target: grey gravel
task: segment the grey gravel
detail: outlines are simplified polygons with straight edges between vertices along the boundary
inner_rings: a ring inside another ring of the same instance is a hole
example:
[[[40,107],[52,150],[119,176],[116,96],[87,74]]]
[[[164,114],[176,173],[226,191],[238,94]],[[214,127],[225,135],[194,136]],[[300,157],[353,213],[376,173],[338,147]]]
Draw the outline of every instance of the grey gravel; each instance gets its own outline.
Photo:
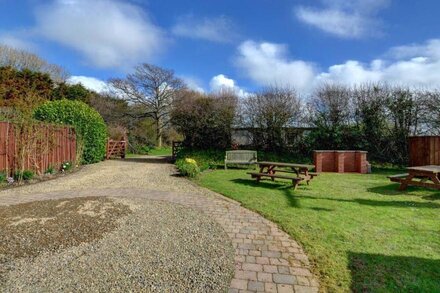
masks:
[[[123,291],[140,292],[223,292],[227,291],[234,272],[234,252],[231,242],[220,226],[213,220],[201,213],[179,205],[143,199],[123,199],[119,198],[114,200],[129,206],[133,212],[119,220],[119,227],[99,240],[55,252],[46,252],[34,258],[17,258],[11,265],[12,269],[6,274],[6,280],[0,291],[6,292],[87,292]]]

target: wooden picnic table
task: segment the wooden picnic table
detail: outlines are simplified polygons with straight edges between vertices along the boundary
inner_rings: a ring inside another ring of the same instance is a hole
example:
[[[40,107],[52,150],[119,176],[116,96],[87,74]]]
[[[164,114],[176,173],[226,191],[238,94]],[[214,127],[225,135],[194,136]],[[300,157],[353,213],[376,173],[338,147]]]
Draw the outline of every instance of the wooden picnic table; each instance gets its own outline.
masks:
[[[439,189],[440,191],[440,180],[439,176],[440,172],[440,166],[436,165],[428,165],[426,166],[421,166],[411,167],[407,168],[408,173],[391,176],[388,177],[391,181],[401,183],[399,190],[406,190],[408,186],[418,186],[430,188]]]
[[[260,169],[258,173],[254,172],[248,172],[252,177],[257,179],[257,181],[261,181],[261,177],[269,177],[273,182],[276,178],[292,180],[293,186],[295,189],[300,181],[304,180],[308,183],[319,174],[310,172],[310,171],[316,167],[314,165],[300,164],[289,163],[275,162],[268,162],[265,161],[257,163]],[[296,175],[295,177],[275,174],[278,172],[281,173],[292,173]],[[287,168],[290,170],[282,169],[279,168]]]

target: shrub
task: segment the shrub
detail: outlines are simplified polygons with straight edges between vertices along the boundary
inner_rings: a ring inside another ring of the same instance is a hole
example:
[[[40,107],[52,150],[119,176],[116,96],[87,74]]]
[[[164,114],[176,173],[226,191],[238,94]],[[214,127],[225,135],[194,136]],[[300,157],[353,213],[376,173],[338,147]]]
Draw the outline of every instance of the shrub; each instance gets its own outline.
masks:
[[[0,172],[0,183],[2,183],[6,181],[7,177],[6,173],[4,172]]]
[[[61,166],[61,171],[64,172],[71,170],[73,166],[73,163],[68,161],[66,162],[64,162]]]
[[[45,174],[55,174],[56,172],[55,168],[53,166],[49,166],[45,172]]]
[[[52,123],[70,125],[76,128],[77,142],[83,144],[82,163],[89,164],[99,162],[104,158],[105,154],[107,135],[107,129],[104,121],[100,114],[83,102],[67,100],[63,100],[47,102],[35,110],[34,117],[39,120]]]
[[[193,178],[197,177],[200,173],[200,169],[197,164],[197,162],[193,159],[188,158],[184,159],[180,159],[176,161],[176,165],[181,175]]]
[[[35,175],[35,173],[33,171],[29,170],[24,170],[22,171],[16,171],[14,174],[14,179],[17,180],[23,180],[27,181],[33,179],[33,178]]]

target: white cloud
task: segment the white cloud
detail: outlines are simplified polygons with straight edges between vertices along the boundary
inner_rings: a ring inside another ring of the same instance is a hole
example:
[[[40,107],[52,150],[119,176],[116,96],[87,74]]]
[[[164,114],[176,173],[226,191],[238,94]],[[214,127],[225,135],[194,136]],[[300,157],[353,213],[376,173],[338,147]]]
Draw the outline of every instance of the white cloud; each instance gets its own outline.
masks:
[[[67,81],[67,83],[72,84],[81,84],[86,88],[94,91],[98,93],[106,92],[109,88],[107,83],[99,79],[93,77],[81,76],[71,76]]]
[[[198,79],[193,77],[187,76],[180,76],[180,77],[185,83],[189,89],[202,93],[206,92],[201,84],[203,83]]]
[[[344,38],[358,38],[366,36],[380,34],[381,28],[380,21],[375,17],[378,11],[384,8],[389,4],[390,0],[355,0],[351,1],[335,0],[321,0],[323,7],[318,8],[299,6],[294,9],[295,16],[301,21],[309,25],[317,28],[325,32]]]
[[[26,35],[28,35],[21,32],[16,32],[12,33],[8,32],[1,32],[0,30],[0,44],[7,45],[16,49],[31,51],[35,50],[35,46],[32,42],[28,40],[28,39]]]
[[[233,41],[237,36],[234,30],[234,26],[231,20],[224,16],[210,18],[196,19],[191,15],[187,15],[179,18],[177,22],[172,29],[172,31],[175,35],[185,37],[196,39],[201,39],[221,43],[227,43]]]
[[[286,45],[263,42],[259,43],[251,41],[245,41],[239,47],[239,54],[236,60],[236,65],[246,73],[246,75],[259,84],[264,86],[281,85],[279,86],[290,85],[301,91],[307,90],[316,74],[315,70],[315,66],[311,63],[300,60],[289,60],[287,56],[287,47]]]
[[[243,89],[237,86],[235,81],[234,80],[229,78],[222,74],[220,74],[213,77],[210,82],[210,88],[212,92],[231,91],[235,93],[238,97],[245,97],[249,95],[250,94]]]
[[[115,0],[96,0],[92,1],[82,0],[57,0],[49,4],[39,6],[36,11],[36,25],[34,29],[37,34],[46,38],[74,49],[86,57],[88,63],[102,68],[115,67],[123,67],[127,68],[140,61],[148,61],[163,48],[164,40],[162,31],[154,25],[142,9],[126,2]]]
[[[308,93],[319,84],[326,83],[335,83],[347,85],[351,85],[372,82],[381,82],[418,87],[438,88],[440,84],[440,39],[434,39],[422,44],[417,44],[392,48],[387,55],[393,57],[385,59],[376,59],[366,64],[355,60],[349,60],[341,64],[332,65],[326,70],[320,71],[311,63],[301,60],[288,59],[287,54],[287,49],[286,45],[267,43],[257,43],[250,41],[244,42],[239,48],[239,55],[236,59],[236,66],[240,68],[246,76],[261,86],[276,85],[291,85],[301,92]]]

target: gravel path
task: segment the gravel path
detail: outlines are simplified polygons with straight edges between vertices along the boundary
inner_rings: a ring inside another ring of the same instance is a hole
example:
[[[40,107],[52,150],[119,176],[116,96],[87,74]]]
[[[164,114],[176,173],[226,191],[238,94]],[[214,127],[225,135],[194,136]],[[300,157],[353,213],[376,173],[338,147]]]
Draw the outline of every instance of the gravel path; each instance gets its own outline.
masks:
[[[222,292],[226,291],[232,278],[234,270],[233,248],[225,233],[217,223],[199,212],[177,205],[163,202],[140,199],[118,199],[117,201],[133,208],[133,213],[121,219],[118,228],[100,240],[61,250],[57,253],[49,252],[43,253],[34,259],[21,258],[9,264],[12,268],[8,274],[2,292],[102,292],[108,291],[125,292]]]
[[[272,292],[317,292],[320,284],[310,271],[308,259],[300,246],[273,223],[214,192],[199,187],[184,178],[176,176],[174,166],[166,163],[163,159],[155,157],[143,157],[134,159],[106,161],[98,164],[87,166],[77,173],[51,181],[0,192],[0,205],[10,205],[41,200],[82,197],[126,197],[165,202],[181,205],[195,211],[199,211],[220,225],[226,233],[233,248],[235,270],[233,278],[229,284],[229,292],[261,291]],[[161,257],[168,263],[163,267],[172,269],[175,265],[173,252],[169,252]],[[198,238],[216,237],[222,233],[221,231],[207,233],[202,231]],[[159,214],[157,220],[162,219],[173,218],[172,214]],[[158,232],[163,229],[161,222],[156,221],[156,227]],[[192,226],[199,226],[201,222],[197,222],[198,217],[194,217]],[[77,274],[70,274],[70,278],[74,279]],[[221,281],[226,274],[219,274]],[[150,273],[161,271],[159,267]],[[146,246],[149,239],[144,239]],[[225,235],[218,239],[226,239]],[[224,244],[224,252],[228,244]],[[135,270],[132,266],[128,271]],[[159,280],[162,276],[155,275]],[[23,268],[30,269],[25,264]],[[171,238],[172,234],[165,234]],[[222,287],[219,282],[217,288]]]

